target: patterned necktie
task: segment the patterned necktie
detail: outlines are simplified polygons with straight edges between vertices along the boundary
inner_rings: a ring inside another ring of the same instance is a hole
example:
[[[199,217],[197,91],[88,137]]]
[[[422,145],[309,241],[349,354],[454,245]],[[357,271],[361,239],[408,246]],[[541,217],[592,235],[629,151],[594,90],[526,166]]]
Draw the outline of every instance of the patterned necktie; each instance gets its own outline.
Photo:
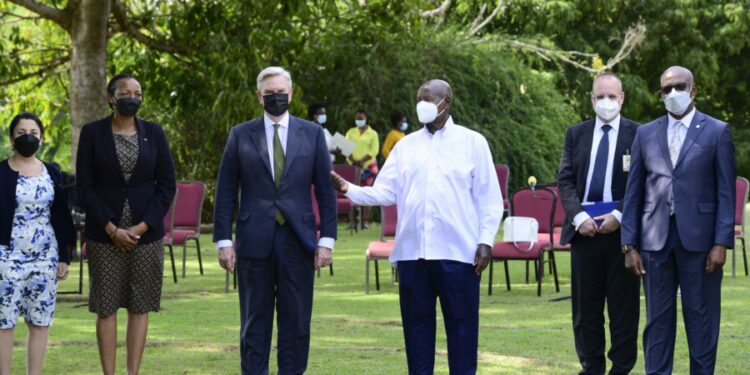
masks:
[[[281,185],[285,162],[285,157],[279,134],[279,124],[273,124],[274,131],[273,150],[274,176],[274,180],[277,191]],[[281,225],[284,225],[285,220],[281,211],[277,209],[275,217],[276,222]]]
[[[679,121],[674,123],[672,131],[672,137],[669,149],[670,153],[670,158],[672,163],[673,169],[676,164],[680,153],[682,143],[680,130],[681,130],[683,124]]]
[[[587,199],[590,202],[599,202],[603,200],[603,196],[609,152],[609,139],[608,132],[613,128],[608,124],[604,124],[601,129],[604,133],[599,143],[595,160],[594,168],[589,187],[589,191]]]

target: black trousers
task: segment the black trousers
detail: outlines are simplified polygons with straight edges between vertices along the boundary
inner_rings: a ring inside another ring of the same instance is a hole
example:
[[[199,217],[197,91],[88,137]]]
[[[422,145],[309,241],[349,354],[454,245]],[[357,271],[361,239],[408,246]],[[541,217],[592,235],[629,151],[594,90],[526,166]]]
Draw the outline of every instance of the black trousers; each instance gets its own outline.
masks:
[[[302,247],[296,236],[288,225],[283,226],[276,224],[272,250],[266,258],[237,258],[238,291],[240,302],[241,332],[240,336],[241,366],[243,375],[269,374],[268,365],[271,347],[274,311],[276,306],[278,334],[278,375],[305,373],[308,358],[310,334],[310,324],[313,300],[314,271],[313,254]]]
[[[612,362],[611,374],[628,374],[636,362],[640,299],[640,279],[629,272],[624,265],[624,256],[621,251],[620,231],[605,235],[598,235],[592,238],[586,237],[576,234],[572,242],[571,260],[572,280],[572,311],[575,346],[582,368],[581,374],[604,374],[606,370],[605,349],[605,324],[604,313],[605,301],[608,310],[611,345],[607,355]]]

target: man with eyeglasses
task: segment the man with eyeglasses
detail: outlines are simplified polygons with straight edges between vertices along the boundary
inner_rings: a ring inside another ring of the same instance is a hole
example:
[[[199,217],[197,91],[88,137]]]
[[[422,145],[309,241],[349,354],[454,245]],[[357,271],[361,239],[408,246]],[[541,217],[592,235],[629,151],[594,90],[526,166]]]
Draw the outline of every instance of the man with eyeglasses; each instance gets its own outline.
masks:
[[[735,181],[736,177],[734,148],[729,125],[702,113],[694,107],[696,88],[692,73],[684,67],[672,66],[661,75],[661,96],[668,114],[639,128],[633,146],[631,169],[626,190],[622,224],[622,244],[626,267],[637,276],[642,276],[646,300],[647,320],[643,336],[646,374],[668,374],[672,373],[676,325],[676,291],[681,288],[682,307],[689,348],[691,374],[714,374],[720,323],[720,290],[726,249],[734,246]]]

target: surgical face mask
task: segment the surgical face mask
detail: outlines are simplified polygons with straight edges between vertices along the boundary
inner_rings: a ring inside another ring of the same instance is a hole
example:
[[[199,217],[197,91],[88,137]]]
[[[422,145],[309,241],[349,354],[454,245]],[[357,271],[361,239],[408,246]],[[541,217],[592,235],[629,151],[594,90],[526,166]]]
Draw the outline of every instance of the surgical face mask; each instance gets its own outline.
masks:
[[[355,123],[358,128],[361,128],[365,126],[366,124],[366,120],[355,119]]]
[[[406,131],[408,128],[408,124],[407,122],[403,122],[400,127],[401,132],[402,131]]]
[[[666,110],[670,113],[679,116],[684,114],[690,105],[692,101],[689,90],[680,91],[673,89],[668,95],[663,98]]]
[[[615,100],[608,98],[597,100],[594,106],[594,110],[597,115],[601,120],[606,121],[611,121],[619,114],[620,110],[620,104]]]
[[[441,99],[441,101],[436,104],[429,102],[425,101],[421,101],[416,105],[416,110],[418,117],[420,123],[427,124],[432,123],[439,116],[445,111],[445,109],[438,114],[438,105],[445,99]]]
[[[318,123],[319,124],[323,125],[327,121],[327,117],[326,114],[320,114],[322,115],[317,115],[316,119]]]
[[[263,100],[264,110],[269,114],[273,116],[280,116],[286,112],[287,112],[289,104],[289,95],[286,93],[272,93],[263,96]]]
[[[40,139],[32,134],[27,133],[20,136],[14,139],[13,146],[18,153],[24,157],[30,157],[34,155],[40,146]]]
[[[132,97],[123,97],[116,100],[115,108],[119,114],[125,117],[134,117],[137,113],[139,109],[142,102],[141,99],[136,98]]]

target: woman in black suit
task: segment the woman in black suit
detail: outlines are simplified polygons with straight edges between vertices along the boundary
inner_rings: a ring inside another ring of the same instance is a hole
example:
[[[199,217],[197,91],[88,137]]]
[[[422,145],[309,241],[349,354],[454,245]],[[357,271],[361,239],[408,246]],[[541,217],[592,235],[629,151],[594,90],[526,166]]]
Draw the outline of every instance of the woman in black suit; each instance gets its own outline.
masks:
[[[114,374],[115,370],[117,323],[116,312],[121,307],[128,309],[127,344],[127,374],[138,374],[146,339],[149,312],[159,310],[163,275],[163,248],[161,240],[164,234],[163,220],[176,191],[173,162],[164,133],[160,125],[135,117],[142,100],[141,86],[135,78],[124,73],[112,78],[107,87],[109,105],[115,109],[113,115],[85,125],[81,131],[76,164],[78,196],[86,214],[85,234],[90,265],[90,281],[89,310],[97,314],[97,337],[102,367],[105,374]]]

